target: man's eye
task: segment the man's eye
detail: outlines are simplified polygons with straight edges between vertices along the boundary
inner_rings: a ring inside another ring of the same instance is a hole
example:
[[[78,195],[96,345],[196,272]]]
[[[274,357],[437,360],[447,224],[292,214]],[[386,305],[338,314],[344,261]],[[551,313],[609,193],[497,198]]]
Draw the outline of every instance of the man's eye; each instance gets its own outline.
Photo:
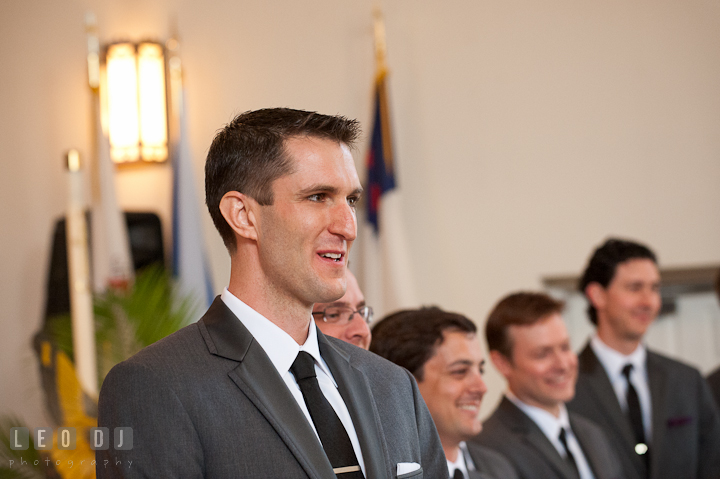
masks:
[[[348,197],[347,200],[348,204],[353,207],[356,206],[359,200],[359,198],[357,197]]]
[[[309,196],[308,198],[310,201],[317,202],[323,201],[325,197],[325,194],[323,193],[317,193],[319,194],[314,194]]]

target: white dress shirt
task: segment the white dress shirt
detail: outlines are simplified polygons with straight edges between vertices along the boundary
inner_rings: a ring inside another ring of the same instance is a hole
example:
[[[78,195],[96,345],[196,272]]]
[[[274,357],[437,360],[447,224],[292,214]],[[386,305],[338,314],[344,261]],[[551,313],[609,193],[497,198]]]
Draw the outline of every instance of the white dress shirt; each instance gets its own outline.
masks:
[[[309,315],[309,332],[307,340],[303,345],[299,345],[291,336],[275,324],[247,305],[231,293],[225,287],[220,298],[249,331],[268,356],[282,378],[313,429],[317,433],[301,391],[290,369],[298,354],[302,350],[310,354],[315,360],[315,370],[320,389],[336,413],[346,430],[351,442],[360,466],[365,475],[365,468],[362,453],[356,431],[348,410],[338,390],[337,385],[327,365],[320,355],[316,328],[314,320]]]
[[[457,457],[454,462],[446,459],[450,477],[451,479],[456,469],[460,469],[462,472],[465,478],[469,478],[469,470],[475,471],[475,467],[470,456],[465,442],[461,441],[459,445]]]
[[[556,417],[543,409],[525,403],[516,397],[511,391],[506,391],[507,398],[526,414],[540,429],[563,458],[567,458],[567,452],[564,447],[559,438],[561,429],[565,429],[567,446],[573,456],[578,469],[580,479],[595,479],[594,475],[579,443],[570,426],[568,413],[565,404],[560,404],[560,416]]]
[[[627,414],[627,381],[622,372],[625,365],[629,363],[634,366],[630,374],[630,379],[638,395],[642,411],[643,425],[646,439],[650,444],[652,436],[652,407],[648,380],[646,363],[647,351],[644,345],[640,344],[632,354],[625,355],[613,349],[607,345],[595,334],[591,339],[590,346],[605,370],[617,397],[622,410]]]

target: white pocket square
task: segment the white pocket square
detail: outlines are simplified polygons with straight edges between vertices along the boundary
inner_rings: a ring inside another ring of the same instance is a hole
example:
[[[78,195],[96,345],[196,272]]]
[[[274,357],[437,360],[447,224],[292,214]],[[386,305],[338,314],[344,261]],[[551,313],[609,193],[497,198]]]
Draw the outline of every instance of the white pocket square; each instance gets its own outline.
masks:
[[[419,470],[421,466],[417,463],[412,462],[414,463],[398,463],[397,466],[397,470],[396,475],[401,476],[399,475],[405,474]]]

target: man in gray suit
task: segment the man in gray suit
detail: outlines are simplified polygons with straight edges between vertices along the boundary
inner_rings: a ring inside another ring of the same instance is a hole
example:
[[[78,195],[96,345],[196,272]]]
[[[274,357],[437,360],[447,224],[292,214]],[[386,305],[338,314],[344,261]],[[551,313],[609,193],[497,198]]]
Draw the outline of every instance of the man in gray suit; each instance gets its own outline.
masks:
[[[707,384],[696,369],[651,351],[642,344],[642,339],[660,311],[660,277],[655,254],[645,246],[631,241],[609,239],[594,252],[578,286],[589,301],[588,312],[591,320],[597,327],[596,332],[580,355],[580,369],[576,395],[568,408],[600,424],[617,449],[626,476],[631,479],[718,479],[720,475],[720,418]]]
[[[720,408],[720,366],[712,372],[707,376],[707,380],[713,395],[719,408]],[[720,300],[720,270],[718,270],[715,280],[715,292],[718,300]]]
[[[580,416],[567,411],[565,403],[574,396],[577,373],[577,357],[571,348],[565,324],[560,314],[565,304],[544,294],[520,292],[507,296],[496,305],[486,322],[486,334],[492,362],[508,382],[508,390],[498,407],[484,424],[482,432],[475,440],[480,444],[497,450],[508,458],[523,479],[615,479],[623,477],[616,455],[599,426]]]
[[[405,478],[442,477],[446,469],[436,429],[410,373],[368,352],[319,332],[311,317],[315,302],[332,302],[345,293],[347,258],[357,230],[355,209],[362,190],[349,149],[360,130],[354,120],[289,109],[271,109],[242,113],[215,135],[206,163],[206,204],[232,258],[229,285],[199,321],[150,346],[111,370],[102,387],[99,405],[99,426],[132,428],[132,448],[115,441],[109,449],[97,452],[97,477],[305,479]]]
[[[381,320],[374,328],[370,350],[409,370],[417,379],[420,391],[430,411],[439,432],[451,479],[517,479],[517,475],[507,460],[497,453],[482,446],[466,442],[480,431],[482,427],[478,414],[482,398],[487,389],[483,380],[484,360],[476,334],[476,327],[472,321],[459,314],[447,312],[435,307],[400,311]]]

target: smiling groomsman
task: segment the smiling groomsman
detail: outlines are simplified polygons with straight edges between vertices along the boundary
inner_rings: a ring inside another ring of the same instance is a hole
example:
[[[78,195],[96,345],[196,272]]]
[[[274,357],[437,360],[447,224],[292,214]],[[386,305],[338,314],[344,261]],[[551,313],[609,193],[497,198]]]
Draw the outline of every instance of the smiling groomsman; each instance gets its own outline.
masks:
[[[373,338],[370,350],[409,370],[417,379],[420,391],[436,424],[448,466],[448,473],[452,479],[517,479],[517,475],[507,460],[497,453],[482,446],[466,442],[481,431],[482,425],[478,414],[483,396],[487,390],[483,377],[485,362],[476,333],[476,327],[472,321],[459,314],[444,311],[436,307],[399,311],[381,320],[373,329]]]
[[[565,405],[574,395],[577,376],[577,357],[571,348],[567,331],[561,314],[564,304],[542,293],[519,292],[505,297],[493,309],[486,324],[486,336],[493,364],[507,380],[508,388],[498,407],[484,424],[482,432],[476,439],[478,443],[496,450],[507,457],[523,479],[615,479],[623,477],[614,451],[599,426],[577,414],[569,413]]]
[[[347,258],[357,234],[356,206],[362,192],[350,148],[360,132],[357,122],[346,118],[283,108],[244,112],[219,131],[210,146],[205,168],[208,210],[229,251],[231,264],[229,283],[199,321],[148,347],[111,370],[104,382],[99,399],[99,426],[133,428],[133,449],[97,451],[97,478],[368,479],[442,477],[447,472],[438,435],[412,376],[406,371],[362,349],[321,333],[312,318],[313,303],[332,303],[344,295],[347,285]]]
[[[576,395],[569,408],[601,424],[618,451],[626,476],[631,479],[720,479],[720,416],[706,382],[695,368],[648,350],[642,342],[647,330],[657,317],[661,306],[660,275],[655,254],[645,245],[618,239],[609,239],[592,254],[578,286],[589,302],[588,312],[590,320],[596,325],[596,332],[579,356],[580,369]]]

